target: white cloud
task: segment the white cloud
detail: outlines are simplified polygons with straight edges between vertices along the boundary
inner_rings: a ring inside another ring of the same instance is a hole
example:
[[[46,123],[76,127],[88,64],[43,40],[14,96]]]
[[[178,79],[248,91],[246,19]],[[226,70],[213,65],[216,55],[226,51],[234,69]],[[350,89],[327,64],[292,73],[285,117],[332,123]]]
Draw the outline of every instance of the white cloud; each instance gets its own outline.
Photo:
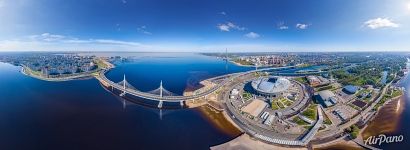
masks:
[[[4,0],[0,0],[0,8],[2,8],[5,4]]]
[[[126,41],[107,39],[80,39],[73,37],[55,34],[45,33],[38,35],[30,35],[28,41],[27,39],[23,40],[18,40],[16,41],[27,42],[35,42],[42,43],[40,42],[53,43],[60,43],[79,44],[103,44],[122,45],[137,46],[141,45],[141,43],[135,42]]]
[[[407,4],[407,9],[410,10],[410,3]]]
[[[227,25],[234,29],[239,30],[241,31],[247,29],[245,27],[241,27],[232,23],[233,22],[228,22]]]
[[[289,28],[288,26],[282,25],[283,26],[279,26],[278,29],[283,30],[285,30]]]
[[[224,24],[218,24],[217,27],[219,30],[228,32],[229,30],[230,32],[230,27],[228,25]]]
[[[139,46],[143,44],[137,42],[123,41],[119,40],[105,39],[91,39],[85,40],[75,39],[71,39],[69,40],[65,40],[59,41],[63,43],[78,44],[98,44],[115,45],[122,45],[135,46]]]
[[[296,28],[301,29],[307,29],[309,25],[308,24],[298,23],[296,24]]]
[[[237,30],[242,31],[246,29],[245,27],[241,27],[231,22],[228,22],[224,24],[218,24],[217,27],[219,30],[224,31],[231,31],[229,30],[233,29]]]
[[[227,15],[227,13],[223,11],[218,14],[224,15]]]
[[[122,0],[122,3],[125,4],[128,2],[126,0]]]
[[[117,23],[116,25],[117,31],[121,31],[121,25]]]
[[[65,40],[61,42],[67,43],[78,44],[84,44],[91,43],[92,42],[90,38],[90,40],[86,40],[74,39],[68,39],[70,40]]]
[[[148,35],[152,35],[152,33],[146,30],[146,26],[140,26],[142,27],[138,27],[137,30],[139,33],[147,34]]]
[[[277,28],[280,30],[285,30],[290,28],[283,22],[279,22],[278,24],[277,22]]]
[[[254,32],[250,32],[244,35],[245,36],[249,38],[256,38],[260,37],[260,35]]]
[[[95,40],[89,40],[92,42],[104,44],[120,45],[138,46],[142,45],[141,44],[136,42],[132,42],[124,41],[117,40],[103,39],[97,39]]]
[[[42,33],[44,34],[25,36],[25,37],[12,40],[6,40],[0,41],[0,51],[25,50],[23,51],[30,50],[44,50],[48,51],[63,50],[88,50],[86,49],[92,50],[96,50],[100,49],[105,50],[110,49],[114,50],[119,49],[127,50],[132,49],[144,47],[145,45],[137,42],[108,39],[81,39],[69,36],[47,33]]]
[[[57,41],[62,40],[67,38],[66,36],[53,34],[47,33],[42,33],[44,34],[36,35],[32,35],[28,37],[33,40],[37,40],[49,42]]]
[[[399,27],[399,24],[395,23],[391,20],[387,18],[378,18],[374,19],[371,19],[365,22],[364,25],[365,26],[372,29],[385,28],[390,27],[395,28]]]

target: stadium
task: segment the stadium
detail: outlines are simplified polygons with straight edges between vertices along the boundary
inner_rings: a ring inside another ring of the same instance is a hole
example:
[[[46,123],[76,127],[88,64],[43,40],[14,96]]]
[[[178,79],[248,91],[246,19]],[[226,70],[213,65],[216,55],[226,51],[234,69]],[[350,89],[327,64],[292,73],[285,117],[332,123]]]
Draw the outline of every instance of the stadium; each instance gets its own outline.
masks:
[[[272,97],[276,97],[284,92],[291,86],[291,82],[288,79],[280,77],[276,77],[270,76],[272,77],[262,77],[255,80],[251,83],[253,89],[260,95]]]

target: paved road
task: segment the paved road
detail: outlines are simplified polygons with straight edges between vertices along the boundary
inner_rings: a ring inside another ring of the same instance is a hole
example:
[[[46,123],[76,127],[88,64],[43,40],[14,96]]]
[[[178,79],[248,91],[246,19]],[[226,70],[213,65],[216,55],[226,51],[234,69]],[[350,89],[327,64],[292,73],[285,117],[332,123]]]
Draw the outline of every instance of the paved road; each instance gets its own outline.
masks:
[[[374,108],[374,107],[383,97],[383,96],[386,92],[388,88],[392,83],[392,81],[387,84],[386,85],[383,89],[379,97],[369,106],[364,110],[362,111],[348,122],[340,126],[338,126],[337,130],[326,131],[323,133],[322,133],[320,138],[324,138],[332,136],[339,133],[344,132],[344,129],[349,127],[357,123],[360,119],[363,116],[367,113]],[[396,78],[396,74],[395,77],[393,78]]]
[[[206,96],[214,92],[224,85],[241,76],[244,75],[251,73],[262,71],[275,70],[293,68],[296,66],[286,66],[288,67],[267,68],[256,70],[247,71],[247,72],[228,74],[230,75],[224,75],[224,77],[226,76],[230,76],[224,80],[220,83],[206,91],[203,91],[200,93],[188,96],[162,96],[144,92],[129,88],[123,88],[123,86],[108,79],[105,75],[106,71],[105,70],[100,72],[97,78],[98,79],[102,82],[104,82],[110,86],[114,88],[119,90],[124,91],[128,94],[147,99],[157,101],[178,102],[195,99]]]

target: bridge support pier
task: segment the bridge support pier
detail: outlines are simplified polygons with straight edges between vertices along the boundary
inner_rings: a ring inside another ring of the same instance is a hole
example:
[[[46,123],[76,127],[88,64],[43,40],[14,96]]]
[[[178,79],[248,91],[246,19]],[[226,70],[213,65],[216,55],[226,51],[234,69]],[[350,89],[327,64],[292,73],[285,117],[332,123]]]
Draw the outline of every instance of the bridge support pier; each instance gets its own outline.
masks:
[[[162,119],[162,109],[160,109],[160,114],[159,115],[161,121]]]
[[[125,75],[124,73],[123,86],[123,92],[119,95],[122,96],[120,97],[125,96],[126,92],[126,80]]]
[[[184,106],[184,101],[180,101],[181,108],[182,107]]]
[[[158,108],[162,108],[163,104],[163,101],[159,101]]]

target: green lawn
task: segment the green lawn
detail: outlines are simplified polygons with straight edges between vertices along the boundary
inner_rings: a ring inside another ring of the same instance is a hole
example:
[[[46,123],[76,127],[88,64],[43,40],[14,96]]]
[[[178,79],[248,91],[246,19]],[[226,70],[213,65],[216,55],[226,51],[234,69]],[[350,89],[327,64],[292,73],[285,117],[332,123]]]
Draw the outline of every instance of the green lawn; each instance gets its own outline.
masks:
[[[378,107],[379,107],[383,105],[386,101],[387,99],[391,98],[391,96],[386,94],[384,95],[383,95],[382,99],[375,105],[374,109],[376,109],[377,111]]]
[[[242,95],[245,100],[248,100],[252,98],[252,95],[250,93],[246,92],[245,91]]]
[[[299,125],[308,125],[308,123],[304,121],[297,116],[292,119],[293,121],[294,122]]]
[[[382,99],[375,105],[374,109],[378,109],[378,107],[382,106],[388,99],[396,97],[401,95],[402,93],[402,91],[400,90],[393,90],[392,94],[391,95],[387,94],[383,95]]]
[[[302,116],[303,115],[310,119],[315,120],[316,120],[317,116],[317,105],[313,104],[311,104],[306,110],[302,112]]]
[[[293,104],[293,101],[291,101],[285,98],[281,98],[280,101],[282,101],[283,104],[287,106],[285,107],[287,107]]]
[[[276,102],[277,104],[280,108],[280,109],[284,109],[285,107],[283,104],[278,101]]]
[[[235,59],[234,62],[235,62],[242,65],[254,65],[252,64],[254,63],[250,62],[243,60],[239,59]]]
[[[297,77],[299,78],[295,78],[293,79],[299,82],[304,84],[308,84],[308,82],[306,78],[307,77]]]
[[[395,90],[392,92],[392,96],[390,97],[396,97],[401,95],[402,93],[402,91],[400,90]]]
[[[279,108],[279,107],[276,103],[276,101],[272,101],[272,105],[271,106],[273,110],[278,110]]]
[[[332,85],[326,85],[328,86],[323,86],[315,89],[315,91],[321,91],[326,90],[330,90],[334,88]]]
[[[331,125],[332,124],[331,120],[326,116],[328,115],[324,115],[325,119],[324,117],[324,122],[323,123],[327,125]]]
[[[108,68],[108,65],[103,62],[103,60],[99,59],[95,59],[94,61],[98,67],[100,69],[104,68]]]

